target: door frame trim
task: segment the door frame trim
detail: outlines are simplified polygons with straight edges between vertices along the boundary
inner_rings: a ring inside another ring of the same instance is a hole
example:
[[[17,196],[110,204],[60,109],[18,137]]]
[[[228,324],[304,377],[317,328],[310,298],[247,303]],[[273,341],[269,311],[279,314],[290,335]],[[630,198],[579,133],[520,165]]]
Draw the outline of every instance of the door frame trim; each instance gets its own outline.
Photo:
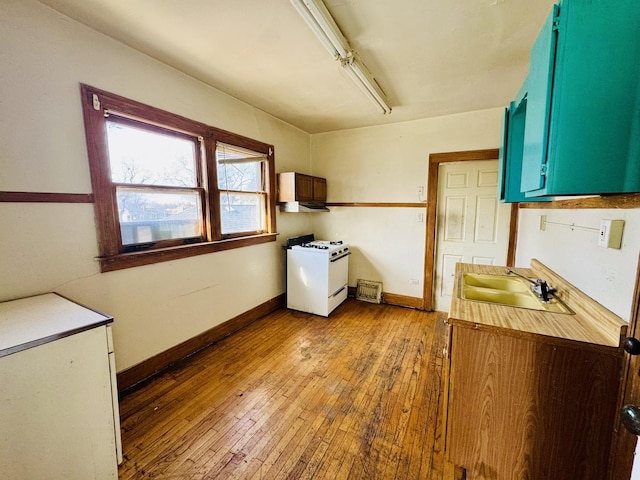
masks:
[[[609,480],[619,480],[630,479],[632,472],[637,441],[637,437],[628,432],[622,424],[618,413],[614,428],[609,465]],[[618,406],[618,411],[624,405],[640,401],[640,356],[633,356],[623,352],[623,359],[621,381]],[[640,319],[640,256],[637,267],[633,300],[627,333],[627,337],[637,337],[640,333],[640,328],[638,324]]]
[[[439,168],[440,164],[450,162],[497,160],[499,156],[499,148],[441,153],[433,153],[429,155],[429,160],[427,186],[427,214],[423,290],[423,310],[433,311],[434,298],[435,270],[436,219],[437,215],[438,182]],[[518,214],[518,204],[514,202],[511,206],[511,211],[507,257],[507,266],[514,267],[517,236]]]

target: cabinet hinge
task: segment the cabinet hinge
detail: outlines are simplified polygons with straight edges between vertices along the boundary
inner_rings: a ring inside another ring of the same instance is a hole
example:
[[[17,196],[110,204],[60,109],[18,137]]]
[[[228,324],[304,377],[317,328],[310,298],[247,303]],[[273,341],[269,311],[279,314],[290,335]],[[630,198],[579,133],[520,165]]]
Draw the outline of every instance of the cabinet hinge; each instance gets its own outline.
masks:
[[[554,6],[554,12],[552,24],[552,30],[557,31],[559,27],[560,21],[560,9],[558,5]]]
[[[540,170],[540,175],[542,176],[546,176],[547,174],[547,164],[542,164]]]

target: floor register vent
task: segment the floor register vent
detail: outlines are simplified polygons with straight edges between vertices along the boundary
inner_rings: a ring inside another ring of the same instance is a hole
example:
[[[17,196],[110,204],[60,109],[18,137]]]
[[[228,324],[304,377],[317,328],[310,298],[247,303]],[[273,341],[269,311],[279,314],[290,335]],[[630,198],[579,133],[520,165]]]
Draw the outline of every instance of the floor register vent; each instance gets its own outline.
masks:
[[[382,282],[358,279],[355,298],[358,300],[374,303],[380,304],[382,300]]]

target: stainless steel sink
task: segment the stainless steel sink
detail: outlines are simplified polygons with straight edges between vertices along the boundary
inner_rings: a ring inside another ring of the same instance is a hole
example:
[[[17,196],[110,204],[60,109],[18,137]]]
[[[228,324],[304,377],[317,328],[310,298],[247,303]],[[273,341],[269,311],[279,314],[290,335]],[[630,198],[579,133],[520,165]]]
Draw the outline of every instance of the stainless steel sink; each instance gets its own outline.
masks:
[[[553,296],[546,304],[531,290],[530,285],[527,281],[519,277],[503,275],[480,274],[466,273],[461,276],[459,292],[460,297],[467,300],[483,302],[512,307],[569,314],[573,313],[565,304]]]

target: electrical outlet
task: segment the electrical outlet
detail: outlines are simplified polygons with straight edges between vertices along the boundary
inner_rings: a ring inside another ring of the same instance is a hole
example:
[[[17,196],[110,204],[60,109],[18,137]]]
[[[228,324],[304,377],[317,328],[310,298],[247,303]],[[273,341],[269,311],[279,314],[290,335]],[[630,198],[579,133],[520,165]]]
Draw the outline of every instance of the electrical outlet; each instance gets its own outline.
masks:
[[[423,223],[424,221],[424,213],[420,212],[419,211],[417,218],[417,222],[419,223]]]
[[[415,279],[410,279],[409,282],[409,284],[414,285],[419,285],[419,280]]]
[[[624,224],[624,220],[601,220],[598,243],[600,247],[609,248],[620,249]]]

